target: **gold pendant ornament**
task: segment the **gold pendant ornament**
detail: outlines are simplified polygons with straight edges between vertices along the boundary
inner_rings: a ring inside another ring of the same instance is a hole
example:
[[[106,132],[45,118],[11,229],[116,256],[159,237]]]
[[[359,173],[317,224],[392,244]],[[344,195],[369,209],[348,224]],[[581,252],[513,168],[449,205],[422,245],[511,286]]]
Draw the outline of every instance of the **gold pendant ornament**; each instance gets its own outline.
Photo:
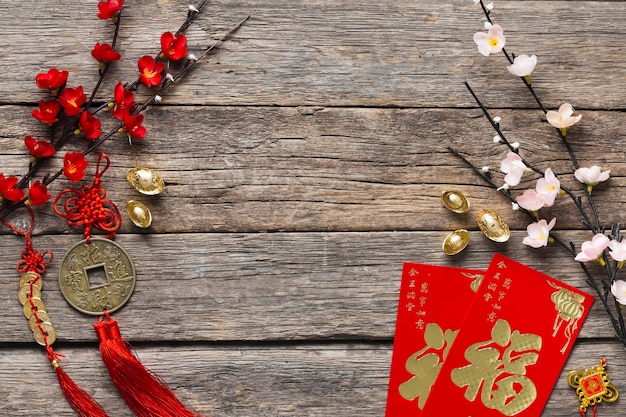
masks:
[[[459,229],[452,232],[445,238],[443,243],[442,248],[445,254],[449,255],[453,255],[457,254],[463,250],[468,244],[470,239],[470,235],[468,231],[464,229]]]
[[[155,195],[161,193],[165,188],[164,180],[154,171],[148,168],[137,167],[132,169],[128,172],[126,177],[128,182],[139,192],[146,195]]]
[[[485,210],[478,211],[476,218],[479,227],[485,236],[491,240],[497,242],[505,242],[509,240],[510,236],[510,231],[508,226],[502,217],[497,213],[491,210]]]
[[[134,225],[140,228],[147,228],[151,225],[152,221],[152,216],[150,210],[145,205],[138,201],[130,200],[126,206],[128,215],[130,219]]]
[[[122,307],[130,298],[135,287],[136,277],[134,265],[130,257],[119,244],[107,239],[93,237],[90,243],[85,240],[77,243],[68,251],[60,265],[59,276],[59,285],[62,293],[68,303],[77,310],[87,315],[103,315],[104,311],[113,312]]]
[[[458,213],[464,213],[468,211],[470,206],[469,202],[465,196],[461,192],[454,190],[443,190],[441,197],[442,203],[445,207],[453,212]]]
[[[602,359],[598,367],[584,370],[586,371],[574,370],[568,373],[568,382],[571,387],[575,389],[580,401],[580,413],[584,416],[588,407],[593,406],[595,415],[595,407],[602,402],[613,402],[617,400],[619,394],[617,388],[611,384],[607,373],[605,367],[607,363],[607,359]]]

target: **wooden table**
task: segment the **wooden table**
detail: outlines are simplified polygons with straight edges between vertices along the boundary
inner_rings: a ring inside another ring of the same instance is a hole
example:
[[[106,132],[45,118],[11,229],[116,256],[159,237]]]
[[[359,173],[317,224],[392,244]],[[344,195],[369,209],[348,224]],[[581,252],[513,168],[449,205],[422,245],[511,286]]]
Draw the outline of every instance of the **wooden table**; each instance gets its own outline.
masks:
[[[196,67],[146,112],[147,137],[130,145],[123,134],[102,145],[113,161],[102,182],[110,198],[121,207],[134,198],[151,208],[155,221],[149,229],[139,230],[125,216],[116,240],[134,259],[139,281],[129,303],[113,315],[144,364],[163,378],[188,407],[212,416],[380,416],[384,414],[401,270],[404,260],[484,269],[496,251],[588,291],[581,268],[559,247],[533,249],[521,244],[528,221],[445,149],[456,146],[477,164],[497,168],[505,150],[492,143],[493,132],[462,83],[468,81],[491,110],[502,117],[504,130],[537,165],[571,179],[571,163],[522,83],[506,71],[503,55],[485,58],[477,52],[471,36],[482,28],[482,12],[469,0],[304,1],[246,0],[225,2],[210,1],[187,33],[191,52],[198,53],[245,15],[252,15],[240,31]],[[584,115],[580,124],[568,135],[581,163],[611,169],[612,180],[593,191],[604,226],[623,220],[625,181],[624,98],[626,9],[622,2],[574,1],[497,1],[492,17],[504,27],[510,52],[537,54],[539,64],[533,76],[535,88],[549,110],[568,100]],[[0,92],[0,173],[23,176],[28,162],[23,136],[46,137],[47,128],[29,115],[44,94],[33,83],[35,75],[54,66],[71,71],[69,84],[90,90],[97,79],[96,64],[89,54],[95,42],[110,42],[112,24],[95,18],[97,1],[10,0],[0,3]],[[5,416],[73,416],[42,349],[34,343],[16,296],[19,276],[14,270],[24,241],[3,227],[0,239],[0,415]],[[45,276],[44,298],[59,335],[54,348],[66,356],[62,367],[115,417],[132,415],[109,380],[101,361],[92,324],[95,319],[75,311],[62,299],[57,278],[60,259],[82,234],[52,213],[50,204],[37,209],[34,245],[56,255]],[[126,0],[119,42],[124,59],[115,65],[96,100],[109,100],[114,83],[136,79],[135,59],[157,51],[160,33],[176,29],[188,11],[186,0]],[[617,341],[600,303],[596,302],[546,407],[544,416],[576,416],[578,400],[564,378],[570,369],[592,367],[605,356],[613,383],[626,393],[626,352]],[[480,207],[502,212],[513,232],[506,245],[484,239],[473,218]],[[141,196],[123,178],[135,166],[151,167],[163,176],[167,189],[159,196]],[[564,237],[580,244],[591,237],[564,197],[551,210]],[[469,198],[473,209],[464,216],[443,210],[438,196],[448,187],[458,188]],[[456,228],[471,229],[471,245],[452,258],[441,251],[443,237]],[[620,401],[599,408],[602,417],[624,415]],[[70,185],[63,179],[50,185],[53,195]],[[90,155],[88,182],[92,178],[96,155]],[[79,137],[70,146],[82,150],[87,146]],[[57,154],[48,168],[51,173],[61,162]]]

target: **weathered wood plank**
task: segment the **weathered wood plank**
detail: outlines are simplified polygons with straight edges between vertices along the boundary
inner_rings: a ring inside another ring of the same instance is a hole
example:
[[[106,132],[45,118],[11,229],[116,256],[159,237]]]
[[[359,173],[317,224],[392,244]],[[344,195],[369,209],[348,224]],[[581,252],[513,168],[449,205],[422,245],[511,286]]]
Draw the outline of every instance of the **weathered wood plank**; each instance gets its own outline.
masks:
[[[139,235],[121,235],[117,239],[134,260],[138,276],[136,290],[127,306],[115,313],[125,337],[133,341],[184,341],[366,339],[392,339],[394,330],[402,262],[409,261],[485,269],[496,251],[587,291],[591,291],[579,266],[559,248],[535,250],[521,244],[522,232],[515,232],[510,242],[501,245],[489,241],[478,232],[472,232],[470,246],[462,253],[454,257],[443,255],[441,244],[447,232],[395,232],[350,233],[195,234]],[[95,319],[76,312],[63,299],[58,286],[58,264],[66,250],[79,239],[74,236],[48,236],[35,239],[36,248],[46,247],[54,251],[58,260],[51,265],[45,279],[44,298],[61,342],[96,341],[92,326]],[[18,255],[17,250],[2,250],[0,254],[0,301],[6,310],[0,317],[0,342],[31,342],[32,337],[17,299],[18,275],[12,269]],[[600,303],[596,302],[581,334],[585,338],[612,338],[614,333]],[[17,238],[5,236],[0,239],[3,248],[18,248]],[[565,238],[578,238],[583,232],[570,232]],[[592,272],[602,274],[601,270],[592,266]]]
[[[473,110],[419,110],[322,108],[212,107],[165,107],[152,108],[147,116],[148,138],[129,146],[124,135],[117,135],[102,147],[112,158],[112,166],[103,179],[109,197],[122,207],[131,199],[140,200],[150,207],[155,219],[149,232],[218,231],[222,232],[332,230],[446,230],[461,227],[476,229],[472,217],[479,208],[490,207],[504,215],[512,228],[525,230],[528,218],[511,212],[509,201],[499,196],[445,148],[455,146],[478,166],[489,165],[497,182],[504,183],[498,165],[508,150],[492,142],[493,133],[486,120]],[[583,167],[597,164],[611,171],[612,179],[593,190],[603,226],[620,221],[625,183],[624,140],[620,133],[626,119],[623,113],[586,111],[579,125],[569,130],[568,137]],[[520,152],[541,169],[552,168],[565,184],[581,195],[582,187],[571,175],[572,167],[553,129],[543,122],[538,111],[500,111],[495,112],[503,118],[502,127],[509,140],[521,142]],[[0,171],[8,175],[24,175],[27,165],[26,150],[22,142],[25,132],[45,138],[45,129],[33,121],[22,122],[30,109],[21,107],[1,106],[0,116],[5,122],[0,128]],[[161,196],[141,196],[124,179],[127,171],[134,166],[147,166],[159,172],[167,183],[167,189]],[[573,208],[571,200],[564,196],[541,216],[558,216],[558,229],[581,229],[581,217]],[[440,196],[443,189],[458,187],[470,198],[472,212],[462,217],[441,208]],[[43,216],[37,228],[38,232],[55,233],[68,231],[68,227],[60,218]],[[525,181],[513,191],[516,196],[534,185],[537,176],[527,175]],[[85,140],[77,139],[64,150],[85,149]],[[58,180],[52,187],[53,195],[69,185],[67,180]],[[123,232],[136,232],[124,213]],[[91,181],[95,167],[95,155],[90,155],[91,167],[86,181]],[[53,162],[56,171],[64,152],[59,152]],[[41,175],[53,170],[44,168]]]
[[[198,345],[139,347],[137,353],[144,364],[164,378],[184,403],[195,410],[215,417],[248,416],[270,417],[296,415],[304,417],[323,417],[334,415],[361,417],[366,416],[378,417],[384,414],[392,345],[344,344],[324,345],[247,347]],[[0,383],[4,388],[0,394],[0,413],[11,416],[52,415],[59,417],[69,417],[74,415],[59,390],[54,374],[43,353],[33,349],[19,348],[3,348],[0,352]],[[543,415],[553,417],[568,417],[577,414],[578,402],[574,391],[566,382],[566,373],[573,369],[585,369],[597,365],[601,356],[608,359],[608,370],[613,384],[619,388],[626,386],[626,378],[620,370],[626,365],[622,348],[614,343],[577,342],[558,380]],[[111,416],[128,417],[132,414],[112,387],[95,346],[78,348],[72,347],[61,350],[68,355],[63,368],[102,404]],[[599,415],[606,417],[623,416],[623,406],[620,399],[616,404],[599,405]]]
[[[466,78],[487,94],[487,100],[497,106],[534,106],[519,82],[509,75],[502,56],[486,59],[476,52],[472,34],[482,29],[482,13],[468,0],[408,2],[401,0],[359,2],[327,0],[315,2],[246,0],[234,2],[209,2],[206,11],[188,33],[192,50],[196,51],[208,44],[214,33],[220,33],[249,13],[252,17],[238,34],[164,99],[168,103],[238,105],[285,105],[443,107],[474,105],[461,84]],[[534,76],[540,95],[551,94],[545,98],[547,107],[556,107],[566,99],[581,108],[623,108],[623,99],[620,90],[626,58],[617,40],[624,36],[626,14],[620,2],[572,1],[502,1],[497,2],[492,17],[504,26],[509,52],[537,54],[540,62]],[[97,69],[86,70],[93,61],[89,54],[96,41],[107,41],[111,35],[111,24],[95,20],[96,1],[67,0],[60,9],[48,2],[28,0],[16,7],[9,1],[0,6],[0,16],[13,23],[0,28],[0,73],[12,75],[3,77],[3,102],[39,102],[40,96],[32,81],[37,73],[52,66],[67,68],[72,72],[70,84],[84,84],[88,91],[95,82]],[[127,60],[116,65],[118,71],[104,87],[101,97],[106,98],[117,80],[131,81],[137,77],[134,60],[147,53],[155,54],[161,31],[175,29],[186,13],[187,1],[127,1],[120,40],[120,48]]]

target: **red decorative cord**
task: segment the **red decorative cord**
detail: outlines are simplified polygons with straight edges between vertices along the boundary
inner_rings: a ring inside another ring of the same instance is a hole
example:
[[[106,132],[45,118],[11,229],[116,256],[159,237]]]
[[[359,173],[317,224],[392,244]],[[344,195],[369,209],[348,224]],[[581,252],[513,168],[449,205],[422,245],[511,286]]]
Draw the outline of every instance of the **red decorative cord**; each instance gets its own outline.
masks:
[[[33,249],[31,237],[34,225],[34,212],[30,206],[25,206],[28,208],[31,219],[30,225],[27,231],[22,230],[5,220],[2,221],[4,225],[11,229],[15,233],[24,237],[26,241],[25,248],[22,250],[21,255],[22,259],[17,263],[16,269],[19,273],[34,272],[38,274],[44,274],[46,270],[46,265],[53,261],[53,253],[49,250],[42,253],[41,251]]]
[[[99,154],[95,177],[92,186],[85,185],[80,190],[70,189],[63,190],[55,199],[53,206],[55,213],[66,219],[69,225],[74,226],[80,226],[84,225],[84,230],[83,235],[89,244],[91,240],[91,231],[92,227],[96,227],[102,230],[110,233],[110,237],[114,236],[121,223],[121,215],[117,206],[111,201],[106,198],[106,191],[101,187],[100,182],[101,178],[104,173],[110,166],[110,158],[103,152]],[[58,209],[57,204],[61,198],[71,194],[75,195],[68,198],[63,205],[63,211]],[[100,167],[101,159],[105,159],[106,163],[105,167],[100,172]]]

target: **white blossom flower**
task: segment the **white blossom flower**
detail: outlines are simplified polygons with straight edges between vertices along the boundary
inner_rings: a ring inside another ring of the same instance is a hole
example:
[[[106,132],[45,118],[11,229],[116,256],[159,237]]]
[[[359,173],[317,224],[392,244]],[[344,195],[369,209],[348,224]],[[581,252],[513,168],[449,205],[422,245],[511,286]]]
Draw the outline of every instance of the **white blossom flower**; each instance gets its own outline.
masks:
[[[573,114],[574,110],[571,104],[565,103],[560,106],[558,111],[548,111],[546,114],[546,118],[550,125],[561,130],[562,134],[565,135],[566,133],[566,128],[571,126],[575,124],[581,120],[582,116],[581,113],[574,117]]]
[[[608,237],[601,233],[597,233],[599,234],[594,235],[591,241],[586,241],[582,243],[581,248],[581,252],[576,255],[575,260],[581,262],[586,262],[594,260],[598,260],[601,264],[605,264],[602,258],[603,251],[609,246],[610,241]]]
[[[610,250],[609,254],[613,260],[618,261],[616,262],[623,263],[626,259],[626,239],[622,240],[623,241],[611,240],[608,246]]]
[[[494,24],[489,28],[487,33],[482,32],[478,32],[473,35],[473,41],[477,44],[479,52],[483,55],[486,56],[500,52],[505,45],[505,37],[503,34],[503,30],[501,26],[497,24]]]
[[[520,207],[530,211],[536,211],[543,207],[544,207],[545,201],[544,197],[532,189],[527,189],[522,195],[517,197],[516,200]]]
[[[530,76],[537,64],[537,58],[535,55],[529,56],[524,54],[515,57],[513,64],[507,67],[510,73],[517,76],[522,77]]]
[[[611,288],[611,292],[617,300],[621,305],[626,305],[626,282],[622,280],[616,280],[612,283]]]
[[[544,177],[539,179],[536,186],[536,192],[543,197],[544,201],[544,207],[551,207],[554,203],[556,197],[560,191],[560,183],[553,172],[549,167],[544,173]]]
[[[504,178],[506,184],[510,186],[515,186],[519,184],[523,175],[527,168],[519,155],[513,152],[509,152],[506,157],[501,163],[500,170],[507,175]]]
[[[524,237],[523,243],[534,248],[538,248],[543,246],[547,246],[549,239],[549,233],[552,229],[556,222],[556,218],[553,218],[548,224],[544,218],[527,226],[528,236]]]
[[[589,168],[585,167],[577,169],[574,173],[575,178],[580,182],[586,185],[588,192],[591,192],[592,188],[600,182],[607,180],[610,176],[610,170],[604,171],[603,172],[599,166],[593,166]]]

